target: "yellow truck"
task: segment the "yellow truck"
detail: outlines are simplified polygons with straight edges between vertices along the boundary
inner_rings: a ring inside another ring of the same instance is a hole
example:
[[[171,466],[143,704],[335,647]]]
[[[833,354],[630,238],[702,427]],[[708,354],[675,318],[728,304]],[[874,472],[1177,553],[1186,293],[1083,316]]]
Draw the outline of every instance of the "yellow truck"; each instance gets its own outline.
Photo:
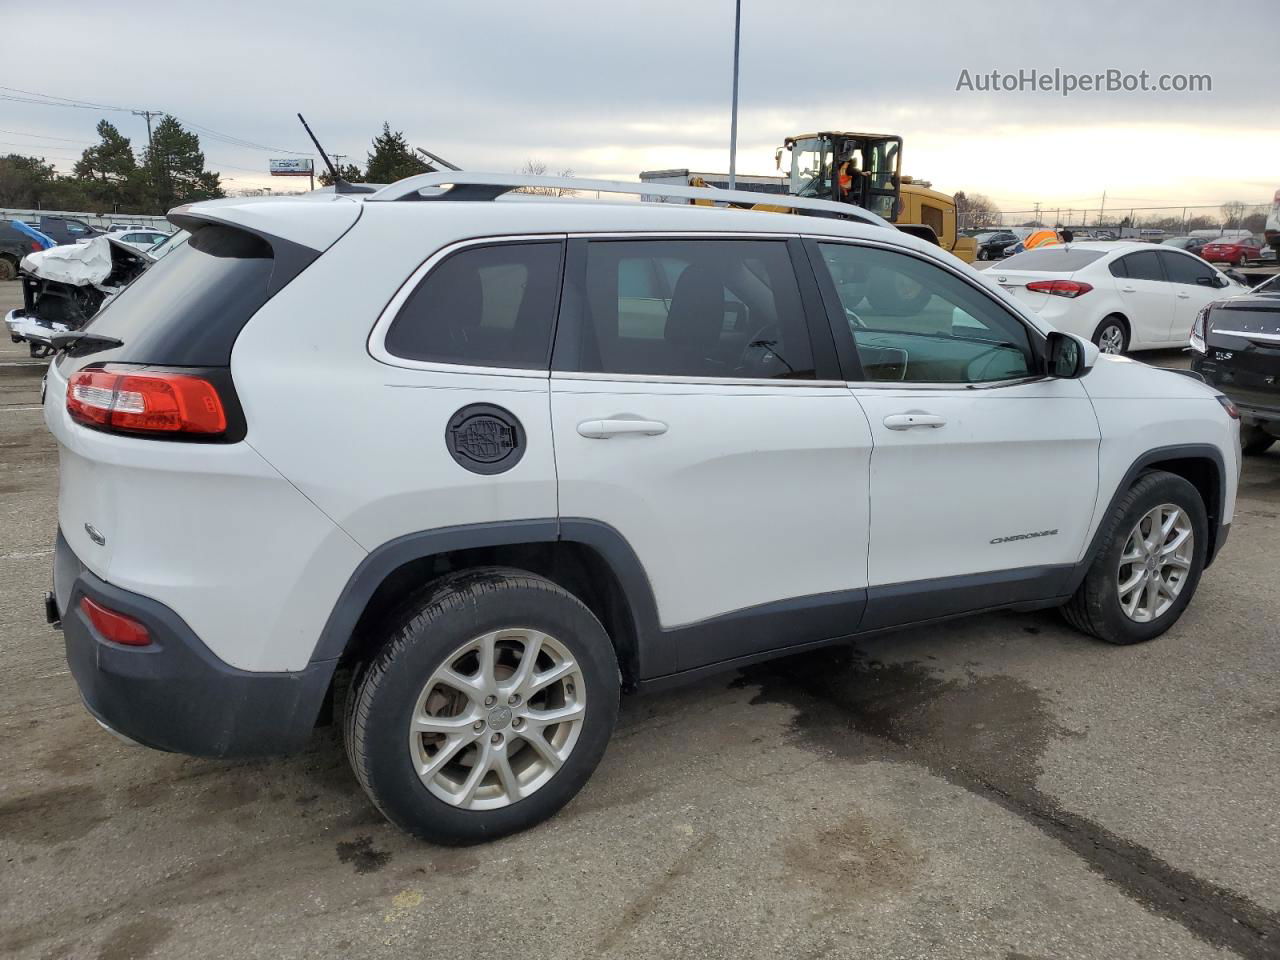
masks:
[[[754,192],[788,194],[850,203],[880,215],[902,229],[939,245],[968,263],[976,260],[976,240],[957,233],[957,208],[953,197],[932,189],[929,183],[901,175],[902,138],[895,135],[842,132],[822,132],[786,138],[774,157],[780,174],[773,177],[749,175],[736,177],[736,189]],[[641,181],[696,186],[728,187],[728,175],[673,169],[640,173]],[[763,200],[751,209],[786,211]],[[781,175],[784,151],[790,154],[789,175]]]

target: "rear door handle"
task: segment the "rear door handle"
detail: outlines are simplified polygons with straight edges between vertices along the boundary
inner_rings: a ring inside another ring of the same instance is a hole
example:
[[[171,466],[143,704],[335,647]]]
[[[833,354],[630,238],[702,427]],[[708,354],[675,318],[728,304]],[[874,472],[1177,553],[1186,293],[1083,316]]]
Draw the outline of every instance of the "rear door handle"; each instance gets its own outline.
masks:
[[[1129,293],[1136,292],[1135,288],[1131,287],[1123,287],[1120,289],[1124,292]]]
[[[585,420],[578,424],[577,431],[583,438],[604,439],[622,435],[634,435],[657,436],[665,433],[668,428],[667,424],[659,421],[626,419]]]
[[[937,428],[945,425],[946,421],[944,417],[926,413],[915,412],[891,415],[886,416],[883,421],[885,427],[892,430],[905,430],[918,427],[928,427]]]

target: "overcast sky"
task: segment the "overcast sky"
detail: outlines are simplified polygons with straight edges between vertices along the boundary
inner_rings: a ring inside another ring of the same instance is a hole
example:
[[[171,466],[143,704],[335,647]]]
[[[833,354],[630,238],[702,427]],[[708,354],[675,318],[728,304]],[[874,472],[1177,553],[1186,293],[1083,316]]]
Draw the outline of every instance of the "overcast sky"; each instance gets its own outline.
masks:
[[[643,168],[727,169],[733,2],[447,2],[309,3],[168,2],[52,3],[0,0],[7,49],[0,75],[4,87],[128,108],[162,110],[231,137],[302,152],[310,147],[293,114],[302,110],[328,150],[362,159],[384,118],[410,139],[466,168],[511,171],[533,158],[587,175],[634,179]],[[773,173],[773,150],[787,134],[823,129],[863,129],[904,135],[904,171],[944,189],[985,192],[1007,210],[1097,205],[1105,189],[1108,207],[1268,202],[1280,183],[1280,100],[1276,80],[1280,1],[1249,0],[1216,7],[1199,2],[1018,0],[988,6],[939,0],[770,2],[743,0],[739,172]],[[146,124],[130,114],[0,100],[0,151],[43,154],[66,171],[106,116],[142,146]],[[1081,74],[1107,70],[1212,75],[1211,93],[958,93],[960,74],[1057,68]],[[287,155],[203,138],[209,166],[223,173],[227,189],[295,183],[264,176],[268,157]],[[53,51],[26,61],[12,53]]]

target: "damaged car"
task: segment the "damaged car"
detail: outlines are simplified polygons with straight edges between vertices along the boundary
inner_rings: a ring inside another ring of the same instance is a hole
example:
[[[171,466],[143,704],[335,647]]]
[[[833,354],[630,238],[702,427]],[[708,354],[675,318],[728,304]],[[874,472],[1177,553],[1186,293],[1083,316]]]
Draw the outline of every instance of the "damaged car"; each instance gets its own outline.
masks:
[[[44,357],[54,353],[53,336],[79,330],[107,303],[154,262],[144,253],[111,237],[100,236],[83,243],[58,246],[22,257],[19,267],[24,305],[6,313],[5,322],[13,342],[28,342],[32,357]]]

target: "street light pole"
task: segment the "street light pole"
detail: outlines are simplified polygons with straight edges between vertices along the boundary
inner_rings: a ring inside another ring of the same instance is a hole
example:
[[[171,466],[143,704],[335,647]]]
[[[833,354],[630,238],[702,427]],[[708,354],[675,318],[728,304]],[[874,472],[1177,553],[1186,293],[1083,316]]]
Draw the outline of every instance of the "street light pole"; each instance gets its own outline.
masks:
[[[729,190],[736,190],[736,154],[737,132],[738,96],[741,0],[735,0],[735,17],[732,92],[730,157],[729,162]]]

